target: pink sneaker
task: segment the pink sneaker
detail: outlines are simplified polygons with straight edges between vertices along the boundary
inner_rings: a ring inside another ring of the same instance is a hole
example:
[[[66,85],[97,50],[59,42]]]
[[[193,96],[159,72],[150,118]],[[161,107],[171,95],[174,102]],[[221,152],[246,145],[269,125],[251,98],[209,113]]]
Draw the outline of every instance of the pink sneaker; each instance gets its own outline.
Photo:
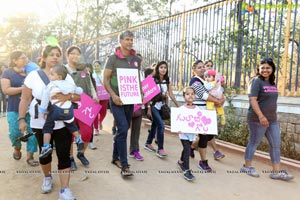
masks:
[[[144,145],[144,149],[145,149],[151,152],[155,152],[156,151],[154,147],[150,144],[146,144]]]
[[[100,135],[99,130],[98,129],[94,129],[94,133],[93,131],[94,136],[96,136]]]
[[[156,155],[161,158],[165,158],[167,155],[167,153],[163,150],[165,149],[161,149],[157,151]]]
[[[140,155],[140,154],[138,150],[134,150],[136,151],[131,152],[129,156],[129,157],[134,158],[139,161],[143,161],[144,159],[144,157]]]

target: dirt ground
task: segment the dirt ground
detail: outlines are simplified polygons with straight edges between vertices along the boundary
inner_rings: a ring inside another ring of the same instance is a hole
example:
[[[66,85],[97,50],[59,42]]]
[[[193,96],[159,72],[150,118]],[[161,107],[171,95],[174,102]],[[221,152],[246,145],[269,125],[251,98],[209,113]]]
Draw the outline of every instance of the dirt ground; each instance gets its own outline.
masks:
[[[208,174],[202,173],[196,166],[200,155],[190,161],[191,168],[194,172],[196,180],[192,182],[188,182],[184,180],[176,164],[182,149],[180,141],[176,135],[167,133],[165,135],[165,148],[169,155],[166,159],[160,159],[153,153],[147,151],[142,148],[147,136],[147,128],[143,127],[140,140],[141,154],[145,157],[145,161],[137,161],[128,157],[132,170],[136,173],[133,177],[125,179],[121,177],[120,170],[110,163],[112,150],[112,137],[111,132],[112,118],[109,113],[104,122],[104,128],[100,136],[94,137],[94,141],[98,148],[97,150],[87,150],[86,154],[91,163],[89,168],[83,167],[77,159],[78,170],[71,175],[70,187],[75,197],[79,200],[137,200],[141,199],[146,200],[161,199],[165,200],[178,199],[194,199],[209,200],[214,199],[231,200],[240,199],[245,200],[249,199],[279,200],[283,199],[296,200],[300,199],[299,189],[300,185],[300,172],[290,171],[295,177],[292,181],[287,182],[272,180],[268,177],[268,170],[270,170],[270,166],[254,160],[253,164],[261,174],[260,178],[254,178],[238,172],[243,162],[243,156],[225,151],[226,157],[220,161],[215,161],[212,156],[212,150],[208,147],[208,155],[209,163],[215,172]],[[40,186],[42,182],[42,175],[40,167],[31,167],[26,164],[25,147],[22,148],[23,156],[20,161],[15,161],[12,157],[13,150],[8,137],[7,121],[3,116],[0,120],[1,131],[0,138],[0,147],[1,151],[0,162],[0,200],[5,200],[9,199],[16,200],[27,200],[58,199],[59,185],[58,175],[54,173],[54,180],[53,191],[48,194],[40,194]],[[54,159],[52,166],[53,170],[56,170],[56,159]]]

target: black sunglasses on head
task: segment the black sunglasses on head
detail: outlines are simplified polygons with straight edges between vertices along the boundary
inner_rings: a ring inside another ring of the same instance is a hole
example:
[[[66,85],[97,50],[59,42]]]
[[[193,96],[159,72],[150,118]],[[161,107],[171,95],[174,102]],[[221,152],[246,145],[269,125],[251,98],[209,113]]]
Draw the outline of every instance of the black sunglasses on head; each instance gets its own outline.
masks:
[[[269,62],[273,62],[272,58],[265,58],[261,60],[261,63]]]

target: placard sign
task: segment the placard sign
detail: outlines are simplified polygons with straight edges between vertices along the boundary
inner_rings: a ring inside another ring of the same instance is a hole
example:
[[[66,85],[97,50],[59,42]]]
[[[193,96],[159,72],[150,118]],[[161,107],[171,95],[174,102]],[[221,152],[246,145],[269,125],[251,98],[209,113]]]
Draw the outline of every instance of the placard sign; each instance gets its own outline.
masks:
[[[142,89],[144,96],[143,102],[144,104],[149,102],[154,97],[158,94],[160,93],[160,89],[159,88],[155,82],[152,76],[149,76],[143,80],[142,83]]]
[[[138,69],[129,69],[117,68],[117,75],[118,83],[119,95],[124,105],[133,104],[140,104],[143,102],[142,101],[139,78],[138,73]]]
[[[141,82],[142,84],[142,90],[144,95],[143,98],[143,104],[148,103],[154,97],[161,92],[159,88],[155,82],[152,76],[149,76]],[[134,112],[139,109],[142,105],[141,104],[138,104],[134,105]]]
[[[102,106],[99,104],[95,103],[93,99],[86,94],[84,92],[81,96],[81,101],[76,103],[78,103],[78,109],[74,109],[74,114],[76,118],[88,125],[91,126],[98,114]]]
[[[98,99],[101,100],[108,100],[109,98],[109,94],[108,93],[102,85],[98,85],[100,86],[97,86],[97,91]]]
[[[180,132],[184,133],[205,134],[218,135],[217,126],[217,118],[216,111],[212,110],[200,110],[200,109],[196,107],[195,109],[189,109],[183,106],[179,108],[172,107],[171,110],[171,132]]]

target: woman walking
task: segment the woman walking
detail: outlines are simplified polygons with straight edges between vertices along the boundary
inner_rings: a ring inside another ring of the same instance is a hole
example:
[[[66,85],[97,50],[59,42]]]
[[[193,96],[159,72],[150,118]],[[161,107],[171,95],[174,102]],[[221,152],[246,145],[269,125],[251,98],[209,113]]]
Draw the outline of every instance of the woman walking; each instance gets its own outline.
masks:
[[[170,84],[170,79],[168,75],[168,66],[167,62],[163,61],[161,61],[156,65],[155,70],[153,77],[160,90],[161,93],[152,99],[150,105],[151,109],[147,109],[147,115],[152,121],[151,129],[148,135],[147,140],[144,146],[145,149],[151,152],[156,152],[156,155],[161,158],[166,158],[167,154],[164,149],[164,134],[165,126],[161,116],[160,113],[161,108],[166,101],[166,95],[168,95],[178,108],[179,105],[174,96],[171,83]],[[155,134],[157,134],[158,149],[156,151],[153,146],[152,147],[152,142],[155,137]]]
[[[47,78],[49,80],[51,69],[60,62],[62,54],[60,46],[46,45],[42,51],[40,66],[41,70],[31,72],[25,79],[22,91],[21,101],[19,107],[19,129],[22,131],[26,130],[27,126],[24,119],[26,115],[28,106],[29,106],[30,120],[30,125],[34,132],[37,139],[40,152],[43,145],[43,128],[45,121],[42,115],[38,115],[38,106],[42,97],[43,90],[46,86]],[[70,157],[69,159],[72,135],[65,126],[63,121],[56,121],[50,144],[53,146],[53,142],[55,142],[57,159],[58,159],[58,166],[60,185],[59,200],[73,200],[75,199],[69,187],[70,175]],[[52,184],[53,182],[51,172],[52,153],[44,158],[40,158],[40,163],[44,176],[43,183],[41,187],[41,193],[48,193],[52,191]],[[58,100],[58,102],[64,102],[68,100],[75,101],[80,100],[80,96],[75,94],[56,94],[54,98]],[[72,78],[68,74],[65,80],[69,81],[73,84],[75,84]]]
[[[13,158],[16,160],[20,160],[22,156],[21,147],[21,141],[17,139],[22,136],[22,133],[20,132],[18,124],[15,122],[19,121],[23,121],[27,123],[28,127],[22,131],[33,132],[29,126],[29,118],[30,120],[29,114],[23,115],[19,118],[19,109],[20,99],[22,91],[23,85],[26,75],[23,69],[26,65],[28,61],[27,56],[21,51],[15,51],[10,54],[10,62],[9,69],[4,71],[1,80],[1,87],[4,95],[8,95],[7,119],[9,126],[9,136],[11,143],[14,148]],[[27,153],[27,158],[26,160],[29,166],[38,166],[40,162],[34,160],[33,156],[34,152],[37,152],[37,142],[35,137],[29,137],[27,143],[26,147]]]
[[[255,177],[259,177],[259,175],[252,166],[252,161],[257,147],[265,134],[270,146],[270,154],[272,165],[273,170],[270,174],[270,178],[275,179],[283,180],[287,181],[292,179],[294,177],[292,175],[288,174],[285,170],[281,169],[280,162],[280,147],[281,143],[280,130],[279,124],[277,120],[277,102],[278,94],[277,87],[275,83],[275,74],[276,68],[274,63],[272,59],[267,58],[262,60],[257,68],[256,78],[255,76],[250,82],[249,85],[248,93],[250,105],[247,117],[250,137],[249,138],[249,142],[246,148],[245,157],[245,163],[241,169],[241,171],[251,176]]]

